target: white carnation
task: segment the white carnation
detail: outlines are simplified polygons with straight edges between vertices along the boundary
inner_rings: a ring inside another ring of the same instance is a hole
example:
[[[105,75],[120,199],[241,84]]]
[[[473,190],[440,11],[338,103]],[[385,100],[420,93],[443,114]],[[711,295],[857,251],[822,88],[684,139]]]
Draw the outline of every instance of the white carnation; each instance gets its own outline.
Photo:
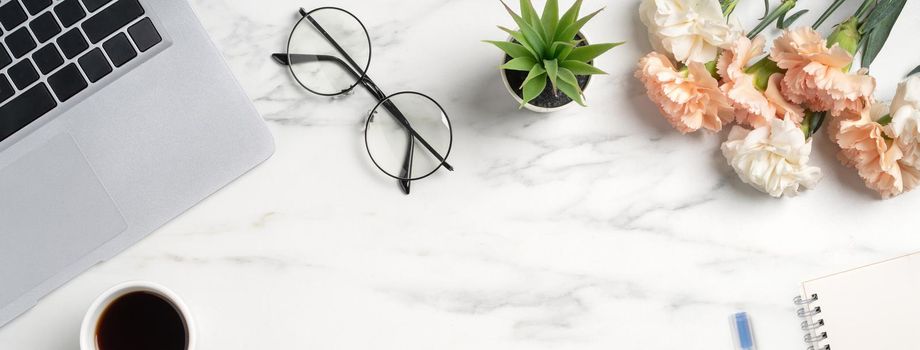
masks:
[[[722,152],[729,163],[744,182],[761,191],[777,198],[784,195],[793,196],[799,193],[800,187],[814,188],[821,179],[821,169],[808,165],[812,147],[811,140],[806,140],[803,131],[790,120],[773,119],[770,125],[751,130],[736,125],[730,133],[728,139],[722,146]]]
[[[920,168],[920,77],[913,76],[900,83],[895,97],[890,106],[890,111],[891,121],[885,128],[885,134],[896,140],[901,149],[905,154],[902,163],[916,168]]]
[[[642,0],[640,7],[640,18],[648,29],[650,41],[656,51],[670,53],[677,60],[684,63],[694,62],[707,63],[715,60],[719,49],[736,40],[741,34],[740,26],[729,25],[722,13],[721,5],[718,0]]]

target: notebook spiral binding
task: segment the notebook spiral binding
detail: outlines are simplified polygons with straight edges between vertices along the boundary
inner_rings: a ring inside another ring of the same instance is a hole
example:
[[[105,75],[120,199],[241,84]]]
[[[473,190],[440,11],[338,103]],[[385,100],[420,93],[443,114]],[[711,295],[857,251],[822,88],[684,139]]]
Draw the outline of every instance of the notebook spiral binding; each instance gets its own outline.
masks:
[[[819,318],[815,322],[814,318],[821,313],[821,306],[814,305],[818,300],[818,294],[813,294],[809,297],[796,296],[793,301],[798,308],[796,312],[798,317],[802,319],[801,329],[806,332],[804,339],[805,343],[808,344],[807,350],[831,350],[830,344],[822,344],[828,337],[826,332],[819,331],[824,325],[824,320]]]

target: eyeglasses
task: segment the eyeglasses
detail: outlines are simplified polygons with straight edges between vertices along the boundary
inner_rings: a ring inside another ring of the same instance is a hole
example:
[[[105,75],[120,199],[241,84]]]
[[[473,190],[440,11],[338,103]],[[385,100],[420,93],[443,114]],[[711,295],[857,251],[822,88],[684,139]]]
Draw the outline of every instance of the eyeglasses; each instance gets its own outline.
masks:
[[[321,7],[308,12],[301,8],[299,12],[302,17],[294,27],[290,35],[286,53],[276,53],[271,56],[279,63],[288,67],[296,81],[309,92],[322,96],[335,96],[347,94],[360,84],[377,99],[378,103],[367,117],[364,134],[367,152],[376,167],[389,176],[398,180],[400,187],[407,195],[410,191],[410,182],[426,178],[442,167],[453,172],[453,168],[446,160],[452,148],[452,127],[447,114],[439,103],[430,97],[419,92],[407,91],[386,95],[367,75],[371,57],[370,37],[363,23],[355,16],[346,10],[334,7]]]

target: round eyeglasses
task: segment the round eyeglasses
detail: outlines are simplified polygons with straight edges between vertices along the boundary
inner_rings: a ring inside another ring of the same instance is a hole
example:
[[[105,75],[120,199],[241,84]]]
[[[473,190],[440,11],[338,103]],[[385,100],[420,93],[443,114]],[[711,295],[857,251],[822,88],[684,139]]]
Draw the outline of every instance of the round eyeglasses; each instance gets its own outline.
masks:
[[[301,18],[291,32],[286,53],[276,53],[271,56],[279,63],[288,67],[297,83],[313,94],[324,96],[335,96],[345,94],[361,85],[377,99],[378,103],[367,117],[365,128],[365,145],[372,162],[385,174],[398,180],[400,187],[406,195],[410,193],[410,182],[426,178],[442,167],[453,172],[453,167],[447,162],[452,146],[452,127],[447,114],[441,105],[430,97],[419,92],[407,91],[386,95],[367,75],[372,53],[370,37],[363,23],[351,13],[343,9],[334,7],[322,7],[309,11],[300,8]]]

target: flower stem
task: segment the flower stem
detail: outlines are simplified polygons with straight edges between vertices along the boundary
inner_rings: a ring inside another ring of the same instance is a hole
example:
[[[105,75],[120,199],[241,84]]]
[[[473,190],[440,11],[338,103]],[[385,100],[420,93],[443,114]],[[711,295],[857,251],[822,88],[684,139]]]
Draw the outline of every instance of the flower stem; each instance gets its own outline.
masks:
[[[830,6],[819,18],[812,27],[813,29],[817,30],[829,16],[839,8],[843,3],[848,0],[835,0]]]
[[[782,4],[771,12],[752,30],[747,34],[748,38],[752,39],[756,36],[772,23],[796,6],[796,0],[785,0]]]
[[[878,0],[864,0],[862,4],[854,15],[854,17],[858,18],[862,18],[866,13],[869,9],[873,7],[877,1]]]

